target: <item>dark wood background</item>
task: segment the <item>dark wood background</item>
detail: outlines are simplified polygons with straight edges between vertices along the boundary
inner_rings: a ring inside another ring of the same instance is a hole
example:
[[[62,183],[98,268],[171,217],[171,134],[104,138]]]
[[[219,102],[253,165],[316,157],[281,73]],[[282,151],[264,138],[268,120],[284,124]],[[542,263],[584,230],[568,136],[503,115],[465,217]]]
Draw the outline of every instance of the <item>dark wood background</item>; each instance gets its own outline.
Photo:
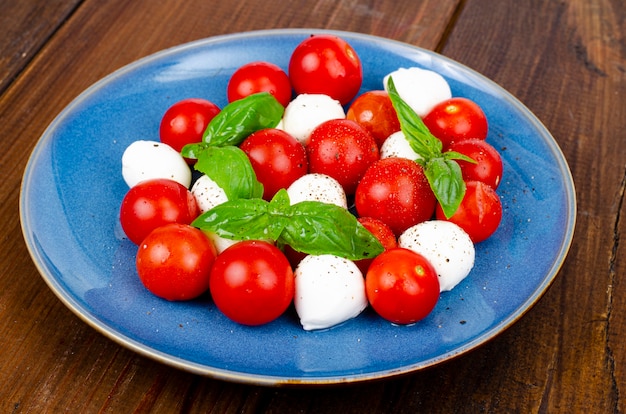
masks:
[[[0,412],[128,412],[295,413],[532,412],[597,413],[626,411],[623,395],[626,384],[626,285],[624,281],[623,206],[626,159],[626,3],[621,0],[397,0],[234,1],[116,0],[5,0],[0,3],[0,241]],[[435,50],[488,76],[516,96],[536,114],[553,134],[568,160],[576,184],[578,204],[577,224],[573,246],[555,282],[535,307],[502,335],[474,351],[439,366],[395,379],[347,386],[314,388],[267,388],[223,382],[186,373],[149,360],[115,344],[80,321],[49,290],[30,259],[21,234],[18,211],[21,177],[30,152],[47,125],[72,99],[97,80],[128,63],[162,49],[208,36],[251,30],[287,27],[328,28],[372,34]]]

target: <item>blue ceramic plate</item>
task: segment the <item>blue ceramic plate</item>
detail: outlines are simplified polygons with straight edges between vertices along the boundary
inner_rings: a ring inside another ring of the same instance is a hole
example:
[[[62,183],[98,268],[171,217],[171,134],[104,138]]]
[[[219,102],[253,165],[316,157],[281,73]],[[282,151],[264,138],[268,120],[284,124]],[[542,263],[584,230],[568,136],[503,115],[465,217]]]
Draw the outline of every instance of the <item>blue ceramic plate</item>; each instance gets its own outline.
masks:
[[[334,32],[349,41],[361,57],[365,77],[362,91],[382,88],[382,76],[400,67],[418,66],[435,70],[448,80],[454,95],[473,99],[484,109],[490,122],[489,142],[502,151],[505,176],[499,189],[505,214],[499,230],[489,240],[477,245],[477,262],[469,277],[452,291],[444,293],[431,315],[414,326],[393,326],[368,310],[355,319],[325,332],[302,331],[293,309],[274,323],[256,328],[237,325],[219,313],[208,299],[173,304],[149,294],[139,282],[134,267],[135,245],[124,239],[118,223],[118,208],[127,188],[121,176],[121,156],[128,144],[139,139],[158,139],[159,118],[172,103],[188,97],[204,97],[221,106],[226,105],[225,90],[229,76],[239,66],[253,60],[272,61],[286,69],[291,52],[312,30],[273,30],[214,37],[166,50],[124,67],[89,88],[64,109],[44,133],[33,152],[24,175],[20,205],[23,231],[31,256],[46,282],[65,305],[92,327],[122,345],[150,358],[191,372],[230,381],[267,385],[347,383],[389,377],[430,367],[464,353],[488,341],[511,325],[535,304],[556,276],[571,243],[575,220],[575,195],[570,170],[554,139],[529,110],[503,89],[470,69],[434,53],[404,44],[361,34]]]

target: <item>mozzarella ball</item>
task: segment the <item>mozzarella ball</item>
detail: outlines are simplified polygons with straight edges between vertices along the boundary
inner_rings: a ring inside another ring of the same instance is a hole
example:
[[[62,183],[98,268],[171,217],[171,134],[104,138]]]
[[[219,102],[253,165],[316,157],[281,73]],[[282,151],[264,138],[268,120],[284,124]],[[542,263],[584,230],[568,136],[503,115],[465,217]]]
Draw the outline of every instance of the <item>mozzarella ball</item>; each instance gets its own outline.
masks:
[[[345,118],[345,111],[339,102],[324,94],[301,94],[291,101],[285,109],[282,121],[282,126],[283,130],[295,137],[300,142],[304,145],[308,144],[311,132],[319,125],[328,120]]]
[[[191,191],[201,212],[204,213],[209,210],[218,205],[228,201],[226,194],[222,188],[209,177],[206,175],[201,175],[196,181],[192,187]],[[238,240],[233,240],[222,237],[210,231],[202,230],[213,243],[218,254],[225,250],[225,249],[238,242]]]
[[[358,316],[367,306],[368,302],[366,296],[364,279],[361,272],[354,262],[334,255],[308,255],[297,266],[295,272],[295,289],[294,304],[302,326],[306,330],[312,330],[329,328]]]
[[[451,222],[440,220],[433,220],[420,223],[405,230],[398,239],[398,245],[416,252],[425,257],[433,266],[437,272],[440,284],[440,291],[448,291],[452,289],[466,277],[474,266],[475,256],[475,247],[468,234],[457,225]]]
[[[450,87],[446,80],[439,74],[433,71],[414,67],[409,68],[401,68],[385,76],[384,81],[384,87],[386,91],[388,79],[391,76],[399,96],[422,118],[429,113],[435,105],[445,100],[450,99],[452,95]]]
[[[347,198],[344,189],[338,181],[328,175],[316,173],[311,173],[304,175],[296,180],[288,187],[287,192],[292,205],[302,201],[318,201],[329,204],[333,204],[347,209]]]
[[[397,131],[389,136],[383,143],[380,150],[380,155],[381,159],[394,157],[405,158],[412,160],[422,159],[422,157],[413,150],[402,131]]]
[[[209,238],[215,247],[218,255],[229,247],[239,242],[241,240],[235,240],[224,238],[220,236],[215,233],[209,231],[203,230],[204,234]]]
[[[228,201],[226,194],[222,188],[209,177],[206,175],[201,175],[196,181],[192,187],[191,191],[195,198],[201,212],[203,213],[218,205]]]
[[[190,168],[181,154],[168,145],[160,142],[154,141],[141,140],[131,143],[125,150],[122,157],[122,175],[129,188],[144,180],[160,178],[170,179],[178,182],[189,189],[191,182],[192,176]]]

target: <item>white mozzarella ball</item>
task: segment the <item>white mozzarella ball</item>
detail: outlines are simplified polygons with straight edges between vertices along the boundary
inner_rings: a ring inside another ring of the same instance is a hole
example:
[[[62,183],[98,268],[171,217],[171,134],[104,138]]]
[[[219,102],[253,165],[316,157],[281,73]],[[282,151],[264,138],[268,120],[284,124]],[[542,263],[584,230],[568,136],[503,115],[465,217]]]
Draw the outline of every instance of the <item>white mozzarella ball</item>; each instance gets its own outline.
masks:
[[[398,239],[398,245],[416,252],[425,257],[433,266],[437,272],[440,284],[440,291],[447,291],[452,289],[469,274],[474,265],[475,257],[475,247],[468,234],[457,225],[451,222],[440,220],[433,220],[420,223],[407,229]]]
[[[429,113],[435,105],[445,100],[450,99],[452,95],[450,87],[446,80],[439,74],[430,70],[414,67],[409,68],[401,68],[385,76],[384,81],[384,87],[387,91],[387,84],[389,76],[391,76],[399,96],[422,118]]]
[[[308,255],[297,266],[295,272],[295,288],[294,305],[304,330],[312,330],[329,328],[358,316],[367,306],[368,302],[366,296],[364,279],[361,272],[354,262],[334,255]]]
[[[196,181],[192,187],[191,191],[202,214],[216,206],[228,201],[226,194],[222,188],[209,177],[206,175],[201,175]],[[204,231],[208,238],[213,242],[218,254],[226,249],[239,241],[224,238],[210,231]]]
[[[132,143],[125,150],[122,157],[122,176],[129,187],[133,187],[139,182],[150,179],[164,178],[176,181],[189,189],[192,177],[190,169],[182,155],[167,144],[155,141],[140,140]]]
[[[317,173],[310,173],[304,175],[296,180],[288,187],[287,192],[292,205],[302,201],[318,201],[329,204],[333,204],[347,209],[347,198],[344,189],[338,181],[328,175]]]
[[[288,105],[285,109],[282,121],[282,128],[304,145],[308,144],[311,133],[315,127],[328,120],[345,118],[345,112],[342,106],[339,102],[324,94],[300,94],[292,101]]]
[[[222,188],[209,177],[206,175],[201,175],[196,181],[192,187],[191,191],[195,198],[201,212],[203,213],[218,205],[228,201],[226,194]]]
[[[203,231],[205,234],[211,241],[216,249],[218,255],[229,247],[239,242],[241,240],[235,240],[224,238],[220,236],[215,233],[208,231]]]
[[[402,131],[397,131],[389,136],[383,143],[380,150],[380,157],[383,158],[398,157],[413,160],[421,159],[422,157],[413,150]]]

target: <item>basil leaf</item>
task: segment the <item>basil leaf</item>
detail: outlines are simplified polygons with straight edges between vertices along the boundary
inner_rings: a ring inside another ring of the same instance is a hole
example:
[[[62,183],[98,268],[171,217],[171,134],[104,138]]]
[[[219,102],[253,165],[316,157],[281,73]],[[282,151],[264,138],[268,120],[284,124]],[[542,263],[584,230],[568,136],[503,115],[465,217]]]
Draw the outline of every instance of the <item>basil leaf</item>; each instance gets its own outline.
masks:
[[[252,133],[258,130],[277,126],[284,112],[284,107],[275,99],[273,95],[267,92],[260,92],[232,102],[223,108],[211,121],[204,132],[202,141],[213,146],[239,145],[244,139]]]
[[[219,185],[225,192],[229,200],[241,198],[251,198],[262,197],[263,193],[263,186],[257,179],[253,168],[247,155],[240,148],[233,146],[216,147],[212,146],[204,147],[198,155],[198,160],[195,165],[195,169],[205,174]]]
[[[440,154],[442,150],[442,142],[430,132],[419,116],[398,94],[391,76],[388,81],[388,93],[398,116],[402,130],[411,148],[425,160]]]
[[[331,254],[353,260],[375,257],[384,250],[379,241],[366,229],[358,221],[350,212],[340,206],[313,201],[303,201],[292,206],[292,216],[281,235],[281,242],[290,245],[293,249],[304,253],[317,255],[326,254]]]
[[[477,161],[470,157],[464,154],[454,151],[447,151],[442,154],[445,159],[456,160],[461,160],[469,162],[473,164],[477,164]]]
[[[279,189],[270,202],[269,208],[272,213],[278,215],[284,214],[290,211],[290,200],[286,189],[282,188],[283,189]]]
[[[245,240],[258,239],[275,241],[280,246],[287,244],[298,251],[309,254],[332,254],[354,260],[375,257],[384,250],[378,239],[359,223],[355,217],[342,207],[315,201],[304,201],[291,206],[285,189],[278,192],[269,203],[261,198],[230,200],[209,210],[192,222],[195,227],[215,233],[222,237],[234,240]]]
[[[244,199],[230,200],[217,206],[202,214],[192,222],[192,225],[203,230],[212,232],[224,238],[235,240],[275,240],[280,234],[284,226],[282,221],[276,220],[268,210],[269,205],[265,200],[258,198],[253,199]]]
[[[249,135],[257,130],[276,127],[281,119],[284,112],[283,106],[268,92],[261,92],[230,103],[219,112],[211,121],[204,132],[202,142],[185,145],[180,154],[189,159],[198,159],[205,149],[212,146],[237,146]]]
[[[402,130],[412,149],[423,158],[415,161],[424,167],[424,172],[431,188],[444,213],[447,218],[451,217],[457,210],[464,196],[466,188],[459,165],[455,160],[459,159],[475,163],[473,159],[457,152],[449,151],[442,153],[442,142],[430,132],[422,120],[398,94],[392,78],[389,77],[387,87],[390,98],[398,116]]]
[[[186,158],[191,159],[198,159],[200,155],[198,155],[210,146],[205,143],[191,143],[185,145],[181,150],[181,155]]]
[[[449,159],[445,159],[441,157],[431,159],[427,162],[424,168],[424,172],[432,190],[440,204],[446,217],[449,218],[456,212],[464,196],[466,188],[459,165],[456,161]]]

